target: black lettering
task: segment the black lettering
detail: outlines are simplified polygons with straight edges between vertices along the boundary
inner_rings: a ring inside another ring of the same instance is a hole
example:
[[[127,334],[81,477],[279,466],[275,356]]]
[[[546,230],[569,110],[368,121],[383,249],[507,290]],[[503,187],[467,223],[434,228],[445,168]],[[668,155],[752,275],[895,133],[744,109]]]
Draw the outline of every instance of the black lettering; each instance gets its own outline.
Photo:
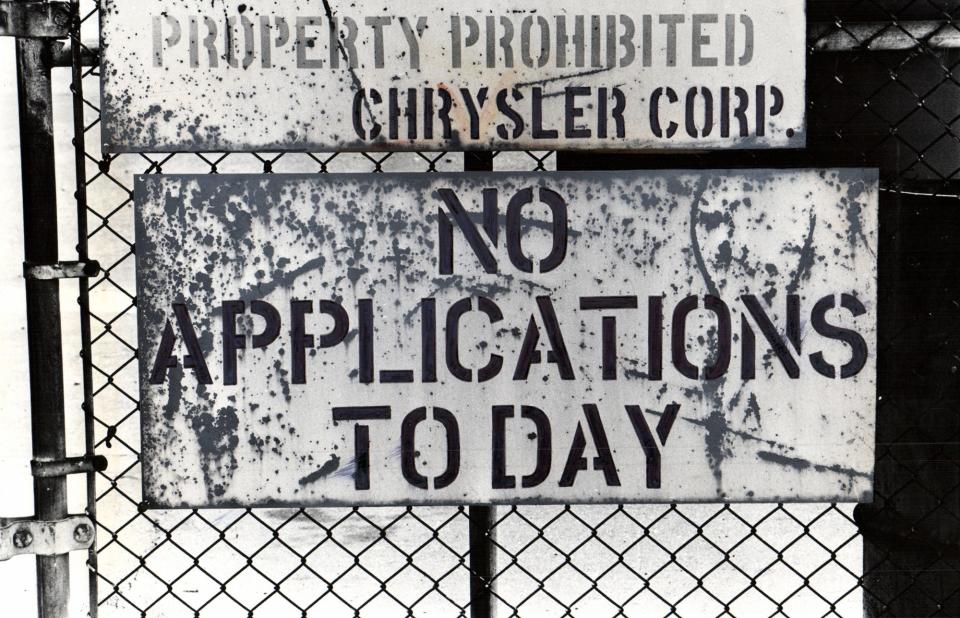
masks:
[[[441,100],[441,106],[438,110],[437,115],[442,127],[442,139],[451,139],[452,135],[452,121],[450,114],[453,105],[453,101],[452,97],[448,91],[444,89],[437,90]]]
[[[446,358],[447,366],[452,375],[465,382],[470,382],[473,378],[471,370],[463,366],[459,359],[459,321],[463,314],[472,310],[472,299],[466,298],[456,302],[448,312],[446,323]],[[503,359],[500,355],[492,354],[486,365],[478,370],[478,382],[487,381],[498,375],[502,367]],[[492,301],[484,297],[478,297],[478,309],[487,315],[492,324],[498,322],[503,319],[503,314],[497,305]]]
[[[503,363],[503,357],[497,354],[491,354],[490,358],[485,366],[478,370],[478,382],[485,382],[495,377],[501,371]],[[478,309],[482,312],[487,315],[491,324],[495,324],[503,319],[503,315],[498,305],[493,301],[484,297],[478,297]]]
[[[468,214],[452,189],[446,188],[439,188],[435,194],[444,202],[480,263],[486,273],[494,273],[498,271],[497,261],[490,249],[484,242],[474,224],[469,218]],[[438,212],[438,265],[440,274],[453,274],[453,225],[442,208]],[[488,201],[486,192],[484,195],[484,221],[496,220],[497,203],[495,199]],[[491,236],[492,245],[496,247],[496,233]],[[484,225],[489,237],[489,225]]]
[[[371,299],[359,299],[358,304],[358,311],[359,323],[358,327],[359,351],[359,379],[361,383],[368,384],[374,382],[374,340],[373,307]]]
[[[660,450],[640,407],[635,405],[626,405],[626,409],[636,434],[640,442],[646,458],[646,488],[661,488],[661,459]],[[667,438],[679,412],[679,404],[673,403],[667,405],[658,422],[656,430],[661,446],[665,446]]]
[[[382,104],[382,98],[378,91],[374,89],[370,89],[368,99],[366,89],[359,89],[354,96],[352,117],[354,130],[359,138],[373,140],[380,135],[382,128],[380,124],[371,118],[372,125],[368,133],[364,126],[363,119],[364,108],[371,102],[375,104]]]
[[[577,119],[584,115],[584,108],[577,105],[576,100],[576,96],[585,96],[591,94],[591,87],[567,87],[565,90],[565,137],[569,139],[584,138],[588,138],[592,135],[590,129],[577,127]]]
[[[767,86],[763,85],[756,85],[756,120],[757,124],[756,131],[756,136],[764,136],[766,129],[766,117],[768,112],[770,116],[776,116],[782,111],[784,102],[783,94],[776,86],[769,86],[770,92],[773,98],[773,102],[768,110],[766,106],[766,92]]]
[[[355,452],[355,470],[354,474],[355,490],[368,490],[370,486],[370,446],[369,425],[358,422],[354,428]],[[333,422],[352,422],[374,420],[388,420],[391,416],[391,406],[359,406],[355,407],[333,407]]]
[[[250,303],[250,312],[264,319],[264,327],[261,333],[253,335],[252,344],[253,348],[264,348],[271,344],[278,338],[280,333],[281,321],[279,312],[272,304],[259,300],[252,300]]]
[[[436,302],[434,298],[426,298],[421,300],[421,344],[422,382],[427,383],[436,382]]]
[[[548,418],[544,412],[536,407],[523,405],[521,409],[521,417],[534,423],[536,430],[530,437],[536,439],[536,464],[533,472],[522,477],[521,485],[525,488],[535,487],[545,481],[549,474],[552,461],[551,428]],[[506,474],[506,419],[514,417],[514,406],[493,406],[492,423],[492,450],[493,454],[492,473],[492,488],[497,489],[516,488],[516,476]]]
[[[603,472],[607,486],[620,486],[620,481],[612,454],[597,406],[593,404],[583,404],[583,409],[587,422],[597,453],[593,461],[593,468]],[[582,423],[578,422],[577,428],[564,470],[559,483],[560,488],[573,486],[578,472],[587,468],[586,459],[583,455],[586,444]]]
[[[178,366],[177,356],[173,354],[173,350],[176,340],[169,320],[167,320],[163,331],[149,382],[155,385],[162,384],[166,376],[167,368],[173,368]]]
[[[508,131],[507,127],[503,122],[497,125],[497,132],[501,139],[505,140],[510,139],[516,139],[522,134],[525,127],[523,116],[512,107],[507,100],[508,94],[512,94],[514,100],[519,101],[523,99],[523,96],[519,90],[515,88],[511,90],[501,89],[498,93],[496,99],[498,110],[513,123],[513,128],[512,132]]]
[[[446,348],[446,362],[448,369],[453,376],[462,381],[467,382],[472,381],[472,371],[461,364],[459,358],[459,322],[462,315],[472,309],[471,299],[465,298],[456,302],[447,313],[445,334]]]
[[[698,298],[694,296],[688,296],[678,303],[674,311],[671,333],[672,343],[671,347],[672,361],[676,369],[684,376],[690,379],[698,379],[699,369],[688,361],[686,354],[686,323],[688,315],[698,307]]]
[[[343,307],[337,302],[329,300],[320,300],[319,305],[320,313],[330,316],[334,320],[334,325],[328,333],[321,335],[320,340],[320,347],[325,348],[332,347],[342,342],[346,337],[349,327],[349,318],[347,313]]]
[[[566,256],[568,228],[566,202],[559,194],[549,189],[541,187],[539,191],[540,201],[548,206],[551,211],[551,227],[552,241],[551,252],[540,263],[540,273],[551,272],[562,263]],[[508,254],[513,265],[521,272],[533,273],[533,263],[522,251],[522,236],[524,227],[522,223],[522,207],[532,202],[533,188],[526,188],[517,192],[509,201],[507,215],[507,244]]]
[[[841,379],[855,376],[862,370],[866,363],[868,350],[866,342],[862,336],[855,331],[829,324],[826,319],[827,312],[835,307],[835,300],[833,295],[820,299],[815,305],[811,315],[811,324],[817,333],[827,338],[844,342],[851,348],[851,359],[841,367],[840,374]],[[810,356],[810,361],[815,370],[822,375],[831,379],[836,377],[836,367],[825,360],[822,353],[818,351]],[[841,294],[841,306],[849,311],[854,317],[858,317],[866,312],[865,306],[854,296],[847,294]]]
[[[676,122],[670,121],[664,133],[660,120],[660,98],[665,95],[669,103],[676,103],[678,99],[676,92],[671,88],[665,88],[659,87],[652,93],[650,103],[650,124],[652,133],[658,138],[672,138],[676,133],[678,126]]]
[[[532,119],[531,117],[532,126],[531,135],[533,139],[557,139],[559,135],[558,131],[554,129],[546,130],[543,129],[543,96],[542,89],[535,86],[532,90]]]
[[[751,380],[755,378],[756,368],[756,343],[755,334],[748,322],[746,315],[741,315],[741,344],[742,348],[741,357],[741,379],[746,380]]]
[[[477,91],[476,104],[468,88],[461,88],[460,91],[470,118],[470,137],[473,139],[479,139],[480,135],[480,121],[479,114],[486,100],[488,90],[486,86]]]
[[[433,119],[434,121],[433,99],[434,89],[430,88],[424,88],[423,93],[424,93],[423,128],[423,137],[428,140],[433,139]]]
[[[292,300],[291,305],[291,352],[292,366],[291,370],[292,376],[290,381],[294,384],[305,384],[305,348],[313,348],[315,344],[314,335],[305,333],[305,315],[313,313],[313,301],[306,301]]]
[[[223,337],[222,347],[223,353],[223,384],[228,385],[237,385],[237,350],[245,349],[246,337],[236,332],[236,317],[244,313],[245,303],[241,300],[234,300],[230,301],[223,301],[221,310]]]
[[[614,121],[616,129],[615,136],[618,138],[625,138],[625,125],[624,112],[626,108],[626,96],[619,87],[614,87],[611,91],[615,101],[613,109],[611,111],[611,117]]]
[[[419,407],[407,414],[401,424],[401,472],[409,484],[422,489],[427,489],[428,485],[427,477],[419,473],[416,464],[416,457],[420,454],[415,449],[415,431],[417,426],[426,419],[426,407]]]
[[[379,371],[379,381],[382,383],[410,383],[414,382],[414,374],[412,370],[384,369]]]
[[[763,308],[759,300],[753,295],[742,295],[741,299],[773,350],[791,379],[799,379],[799,367],[792,354]],[[787,312],[787,333],[797,353],[801,353],[799,331],[799,298],[795,295],[788,295]],[[752,346],[748,353],[744,339],[744,356],[754,353]],[[742,328],[750,329],[749,325],[744,322]],[[793,301],[788,300],[792,296],[798,299]]]
[[[548,478],[552,463],[552,442],[550,422],[546,414],[538,408],[532,406],[522,405],[521,410],[521,417],[530,420],[535,424],[537,441],[536,454],[536,465],[534,470],[531,474],[523,476],[521,480],[521,487],[526,488],[538,486]]]
[[[575,376],[573,370],[552,302],[548,296],[537,296],[536,300],[551,347],[547,354],[547,362],[557,364],[561,380],[573,380]],[[515,380],[527,380],[531,364],[541,363],[541,356],[537,346],[540,336],[535,319],[532,315],[528,323],[527,332],[524,338],[513,378]]]
[[[616,318],[612,316],[604,316],[601,321],[602,336],[601,340],[602,380],[617,380],[617,361]],[[637,296],[598,296],[596,297],[580,297],[580,310],[636,309],[638,305]]]
[[[506,419],[514,417],[514,407],[507,405],[495,405],[492,409],[492,489],[508,489],[516,487],[516,478],[506,474],[506,440],[505,431]]]
[[[607,112],[607,88],[603,87],[598,87],[597,108],[597,138],[607,138],[607,127],[608,123]]]
[[[454,415],[444,408],[434,407],[433,412],[434,419],[439,422],[445,428],[447,443],[446,456],[446,466],[444,472],[434,479],[434,489],[442,489],[450,485],[458,477],[460,466],[460,454],[461,450],[458,424]]]
[[[182,303],[174,303],[173,308],[182,339],[188,353],[183,360],[183,367],[194,371],[199,384],[213,384],[186,305]],[[177,356],[173,354],[176,339],[169,320],[166,323],[151,374],[150,384],[162,384],[165,378],[167,369],[176,367],[178,363]]]
[[[711,91],[705,87],[691,87],[688,91],[686,97],[686,132],[691,138],[707,137],[711,134],[713,126],[713,96]],[[704,107],[702,128],[698,129],[698,125],[695,113],[698,90],[702,98]]]
[[[428,486],[428,478],[418,472],[416,458],[420,454],[415,449],[415,435],[417,426],[426,419],[426,407],[419,407],[408,414],[401,423],[401,470],[404,477],[411,485],[426,490]],[[443,426],[446,436],[446,463],[444,471],[434,479],[434,489],[442,489],[450,485],[458,477],[460,466],[460,440],[458,424],[453,414],[444,408],[437,407],[433,409],[433,418]]]
[[[663,298],[659,296],[650,296],[648,300],[648,363],[648,379],[652,381],[658,381],[662,379],[662,361],[663,317],[662,304]]]
[[[729,366],[731,354],[732,337],[731,318],[729,309],[724,301],[714,295],[707,295],[704,300],[705,308],[713,312],[717,317],[718,326],[717,331],[717,350],[716,357],[712,365],[704,369],[704,379],[709,380],[717,379],[725,374]]]

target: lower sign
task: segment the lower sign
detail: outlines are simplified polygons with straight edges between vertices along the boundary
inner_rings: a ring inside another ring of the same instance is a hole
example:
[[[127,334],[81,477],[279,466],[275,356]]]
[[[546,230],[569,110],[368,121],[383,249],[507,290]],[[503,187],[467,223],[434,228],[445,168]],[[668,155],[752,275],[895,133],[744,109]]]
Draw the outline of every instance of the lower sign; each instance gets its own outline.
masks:
[[[810,170],[527,174],[242,176],[140,176],[136,188],[138,308],[145,501],[157,507],[382,504],[654,502],[683,501],[863,501],[871,499],[875,416],[877,173],[864,170]]]

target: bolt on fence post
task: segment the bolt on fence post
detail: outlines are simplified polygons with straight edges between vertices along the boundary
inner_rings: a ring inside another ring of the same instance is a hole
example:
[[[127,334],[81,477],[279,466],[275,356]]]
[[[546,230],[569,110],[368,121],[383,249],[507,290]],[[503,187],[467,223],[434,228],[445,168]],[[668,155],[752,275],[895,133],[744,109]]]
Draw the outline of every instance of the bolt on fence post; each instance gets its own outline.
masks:
[[[31,263],[46,264],[58,262],[57,214],[51,83],[52,40],[17,38],[16,49],[23,205],[24,260]],[[27,278],[25,282],[33,454],[38,460],[62,460],[65,456],[62,344],[58,279],[42,280]],[[66,618],[69,593],[69,561],[67,553],[53,556],[36,556],[38,610],[40,618]],[[66,477],[34,477],[35,518],[56,521],[67,516]]]
[[[495,507],[491,506],[468,506],[469,534],[470,599],[471,618],[491,618],[494,614],[493,594],[495,589],[494,578],[496,570],[495,525]],[[464,171],[493,171],[493,153],[469,151],[464,153]]]

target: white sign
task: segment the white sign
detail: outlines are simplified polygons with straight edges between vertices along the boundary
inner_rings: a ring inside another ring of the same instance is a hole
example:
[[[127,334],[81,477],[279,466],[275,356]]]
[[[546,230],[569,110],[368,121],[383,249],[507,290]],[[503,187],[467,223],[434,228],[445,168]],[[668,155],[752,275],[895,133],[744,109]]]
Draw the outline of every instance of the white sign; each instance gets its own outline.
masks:
[[[434,175],[140,176],[136,186],[138,305],[145,500],[163,507],[434,503],[870,500],[874,457],[876,321],[877,174],[866,170],[823,170]]]
[[[267,3],[214,0],[165,0],[151,3],[105,0],[101,10],[102,99],[104,148],[109,151],[500,149],[793,148],[805,146],[805,16],[803,0],[756,1],[674,0],[669,2],[600,0],[587,3],[564,0],[461,2],[426,0],[403,5],[369,0],[341,1],[277,0]]]

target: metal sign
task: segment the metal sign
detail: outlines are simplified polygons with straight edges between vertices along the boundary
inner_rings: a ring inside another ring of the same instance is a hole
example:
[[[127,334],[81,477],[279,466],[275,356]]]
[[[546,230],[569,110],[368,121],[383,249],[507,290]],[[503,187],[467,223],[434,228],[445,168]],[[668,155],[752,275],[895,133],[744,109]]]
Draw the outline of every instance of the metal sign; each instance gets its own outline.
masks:
[[[135,193],[144,497],[152,505],[167,507],[363,504],[647,502],[652,501],[854,501],[871,499],[875,413],[877,174],[862,170],[528,174],[139,176]]]
[[[401,7],[371,0],[339,1],[277,0],[267,3],[214,0],[169,0],[147,3],[106,0],[101,9],[103,146],[108,151],[501,149],[794,148],[805,146],[805,17],[803,0],[724,2],[709,0],[575,2],[571,0],[460,2],[426,0]]]

